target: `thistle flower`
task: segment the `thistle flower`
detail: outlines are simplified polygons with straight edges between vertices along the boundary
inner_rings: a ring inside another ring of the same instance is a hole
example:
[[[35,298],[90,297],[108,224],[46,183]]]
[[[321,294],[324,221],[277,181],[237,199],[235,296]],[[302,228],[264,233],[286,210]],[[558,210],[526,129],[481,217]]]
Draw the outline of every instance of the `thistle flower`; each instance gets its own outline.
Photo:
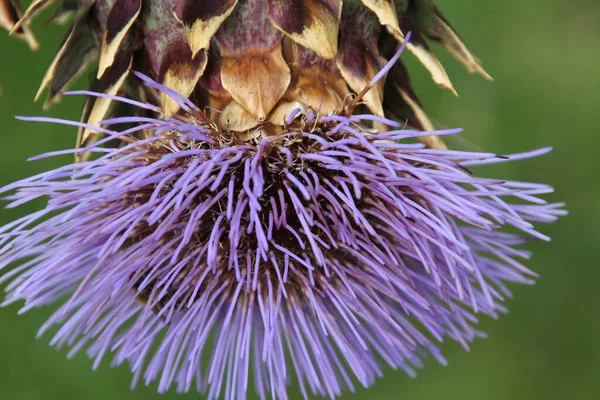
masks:
[[[455,92],[448,75],[428,45],[428,40],[439,43],[471,71],[491,79],[431,0],[191,0],[71,0],[64,1],[52,19],[61,22],[73,14],[73,21],[42,82],[37,98],[48,88],[47,106],[58,99],[60,93],[91,65],[99,65],[91,80],[92,90],[114,95],[119,94],[161,106],[169,116],[178,112],[179,104],[164,94],[155,99],[130,73],[131,66],[192,100],[201,108],[218,109],[223,113],[210,113],[211,119],[223,129],[243,132],[267,121],[281,126],[281,116],[303,105],[328,113],[341,111],[346,93],[360,92],[394,53],[409,31],[414,34],[407,48],[422,62],[438,85]],[[408,122],[412,128],[433,131],[433,125],[422,108],[403,65],[398,61],[387,78],[379,82],[363,99],[370,113]],[[17,1],[0,0],[0,24],[31,43],[35,42],[29,27],[32,20],[52,0],[34,0],[22,16]],[[87,102],[82,118],[95,126],[103,119],[129,115],[128,107],[110,107],[110,97]],[[99,138],[92,129],[82,128],[77,143],[85,145]],[[443,148],[445,144],[433,137],[422,137],[430,147]]]
[[[24,300],[22,312],[69,297],[38,332],[59,326],[50,344],[70,347],[69,357],[84,348],[97,366],[111,352],[114,365],[129,362],[136,383],[158,381],[158,390],[202,391],[210,398],[245,399],[251,379],[259,398],[287,398],[287,384],[295,381],[306,399],[311,393],[334,398],[346,388],[371,385],[387,365],[413,375],[427,355],[445,363],[436,343],[448,337],[464,345],[483,334],[476,329],[478,313],[494,317],[503,312],[508,282],[531,283],[536,275],[520,262],[531,254],[517,247],[533,238],[549,240],[533,228],[532,222],[552,222],[563,213],[562,204],[549,204],[535,196],[553,191],[548,185],[473,177],[467,167],[528,158],[546,153],[549,149],[502,157],[492,154],[429,149],[410,140],[430,133],[406,129],[397,122],[372,114],[352,115],[351,111],[320,116],[309,110],[292,112],[278,130],[265,123],[243,133],[223,130],[188,99],[136,72],[147,89],[171,96],[183,112],[171,117],[153,105],[99,93],[82,92],[151,112],[163,118],[131,116],[103,121],[103,139],[84,149],[69,149],[39,156],[91,152],[92,158],[18,181],[1,189],[12,208],[38,198],[48,198],[46,207],[0,228],[0,282],[9,281],[5,305]],[[24,119],[88,127],[83,123],[44,118]],[[384,132],[369,128],[374,122],[388,128]],[[124,144],[117,148],[103,146],[116,140]],[[459,130],[447,130],[434,135],[454,134]]]

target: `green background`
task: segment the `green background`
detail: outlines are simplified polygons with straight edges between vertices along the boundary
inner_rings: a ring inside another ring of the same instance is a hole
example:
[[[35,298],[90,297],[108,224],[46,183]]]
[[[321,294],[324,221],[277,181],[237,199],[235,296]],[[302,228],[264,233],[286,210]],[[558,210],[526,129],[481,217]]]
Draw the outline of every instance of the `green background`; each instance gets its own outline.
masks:
[[[439,6],[496,80],[493,84],[470,74],[436,47],[461,98],[438,90],[408,53],[403,56],[409,63],[418,92],[430,113],[441,126],[465,127],[463,137],[450,143],[456,147],[510,153],[551,145],[555,151],[541,158],[496,166],[477,172],[497,177],[551,183],[557,190],[549,199],[567,202],[571,214],[554,225],[540,228],[554,238],[551,243],[535,243],[529,246],[536,253],[529,265],[543,276],[534,287],[513,287],[515,298],[509,302],[510,313],[495,321],[484,317],[481,325],[490,338],[476,341],[468,354],[452,342],[442,345],[450,365],[444,368],[429,359],[416,380],[389,369],[371,389],[344,394],[343,399],[528,399],[600,399],[600,320],[599,316],[600,248],[600,157],[600,3],[596,0],[570,2],[555,0],[507,0],[501,1],[437,0]],[[35,341],[35,332],[51,311],[48,307],[17,317],[17,304],[0,310],[0,399],[16,400],[93,399],[182,399],[203,398],[195,393],[184,396],[156,394],[155,386],[129,389],[130,375],[126,367],[111,369],[105,363],[94,373],[90,362],[83,353],[68,362],[64,352],[48,347],[49,335]],[[66,27],[42,27],[43,15],[35,25],[42,48],[33,54],[22,43],[0,33],[0,84],[4,92],[0,99],[0,185],[64,163],[67,159],[26,162],[26,158],[42,152],[70,147],[74,142],[74,131],[59,126],[18,122],[13,115],[49,115],[77,120],[82,98],[66,98],[48,113],[31,101]],[[0,223],[5,223],[32,210],[25,207],[15,210],[0,210]]]

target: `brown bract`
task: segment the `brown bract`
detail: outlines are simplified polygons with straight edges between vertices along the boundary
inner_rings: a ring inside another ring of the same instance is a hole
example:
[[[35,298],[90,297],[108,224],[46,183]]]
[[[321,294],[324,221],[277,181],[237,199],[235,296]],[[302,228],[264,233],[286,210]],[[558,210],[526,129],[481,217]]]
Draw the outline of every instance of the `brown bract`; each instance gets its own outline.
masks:
[[[48,88],[47,106],[55,101],[63,90],[91,65],[99,64],[90,81],[94,90],[114,95],[118,94],[156,103],[164,109],[167,116],[178,114],[179,104],[164,94],[157,94],[144,87],[129,72],[131,68],[137,70],[191,99],[225,130],[244,131],[265,123],[280,125],[291,109],[308,107],[322,114],[340,112],[348,94],[361,92],[398,48],[410,30],[412,37],[407,47],[430,73],[435,83],[456,93],[445,70],[428,45],[428,40],[438,42],[471,71],[491,79],[437,7],[429,0],[76,0],[63,3],[51,19],[62,22],[68,14],[74,14],[73,21],[43,80],[37,98]],[[400,120],[417,129],[430,130],[434,127],[418,99],[405,67],[399,60],[386,77],[373,86],[360,100],[371,113]],[[32,19],[53,0],[35,0],[23,14],[15,0],[0,0],[0,25],[34,47],[36,42],[28,28]],[[119,116],[120,109],[108,99],[98,98],[87,102],[82,119],[97,126],[105,118]],[[79,136],[79,144],[89,144],[101,136],[92,129],[83,129]],[[442,140],[431,137],[423,140],[431,147],[444,147]]]

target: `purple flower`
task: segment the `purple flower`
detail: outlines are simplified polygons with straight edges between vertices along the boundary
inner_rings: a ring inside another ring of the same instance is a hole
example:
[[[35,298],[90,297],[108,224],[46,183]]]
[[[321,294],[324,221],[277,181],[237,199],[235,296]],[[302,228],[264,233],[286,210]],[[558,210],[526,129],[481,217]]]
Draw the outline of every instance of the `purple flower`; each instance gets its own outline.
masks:
[[[244,398],[251,378],[259,397],[287,398],[286,385],[295,380],[305,398],[315,393],[333,398],[357,383],[368,387],[382,372],[382,363],[412,375],[428,354],[445,364],[436,343],[448,337],[466,346],[482,333],[476,330],[477,312],[495,317],[506,310],[501,303],[510,295],[506,282],[531,283],[536,275],[520,262],[531,255],[517,246],[533,238],[549,239],[535,230],[531,222],[552,222],[563,213],[562,204],[548,204],[536,196],[553,191],[546,185],[473,177],[467,167],[536,156],[548,152],[548,148],[503,158],[492,154],[428,149],[409,140],[426,134],[403,129],[399,123],[370,115],[318,117],[309,112],[292,114],[282,131],[257,130],[243,137],[218,130],[188,101],[168,91],[188,112],[175,118],[121,118],[105,121],[105,126],[135,125],[125,130],[103,130],[107,138],[87,148],[48,153],[39,157],[88,151],[97,155],[90,161],[72,164],[0,188],[13,207],[40,197],[49,199],[45,208],[0,228],[0,267],[8,284],[5,305],[24,300],[21,312],[69,297],[39,331],[39,335],[58,324],[52,345],[69,347],[71,356],[84,348],[97,365],[111,352],[114,366],[128,361],[134,376],[133,383],[157,381],[161,393],[174,385],[183,393],[194,387],[211,398]],[[390,128],[384,133],[367,128],[373,120]],[[103,143],[121,140],[120,148],[104,148]],[[75,123],[47,118],[25,118],[46,122]],[[154,106],[113,98],[156,111]],[[141,76],[151,88],[167,90]],[[459,131],[435,131],[436,136]]]

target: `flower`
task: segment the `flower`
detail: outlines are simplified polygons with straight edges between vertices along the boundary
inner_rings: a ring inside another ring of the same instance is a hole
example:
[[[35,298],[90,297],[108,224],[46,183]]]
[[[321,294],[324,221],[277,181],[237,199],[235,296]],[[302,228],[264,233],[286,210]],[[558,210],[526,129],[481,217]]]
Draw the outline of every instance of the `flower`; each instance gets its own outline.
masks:
[[[431,149],[410,140],[433,133],[408,130],[395,121],[376,116],[341,113],[321,116],[309,110],[293,112],[279,131],[265,124],[243,134],[223,131],[186,98],[138,73],[147,87],[167,93],[185,112],[174,117],[120,117],[103,122],[105,138],[85,149],[68,149],[38,156],[91,152],[95,157],[18,181],[2,188],[11,208],[41,197],[48,198],[46,207],[0,228],[0,281],[9,281],[5,305],[24,300],[22,312],[70,297],[40,329],[40,335],[56,324],[59,328],[50,344],[70,347],[70,356],[85,348],[97,367],[107,353],[113,353],[113,365],[128,362],[134,375],[133,383],[157,381],[161,393],[174,385],[183,393],[195,388],[212,398],[245,398],[251,377],[259,397],[287,398],[287,383],[296,381],[305,398],[313,393],[334,398],[345,388],[371,385],[382,372],[382,363],[412,375],[428,354],[445,363],[436,344],[447,336],[465,346],[481,334],[476,328],[478,313],[495,317],[506,310],[502,303],[509,294],[506,282],[532,283],[536,275],[520,262],[531,255],[518,247],[532,238],[549,239],[533,228],[532,222],[551,222],[564,213],[562,204],[548,204],[536,196],[553,191],[546,185],[473,177],[468,167],[532,157],[548,152],[544,149],[511,156]],[[160,114],[158,107],[111,95],[111,99]],[[22,119],[83,126],[87,124],[47,118]],[[456,134],[459,130],[435,131],[437,135]],[[121,148],[102,146],[120,140]],[[388,131],[369,128],[374,121]],[[84,92],[104,99],[109,95]]]

